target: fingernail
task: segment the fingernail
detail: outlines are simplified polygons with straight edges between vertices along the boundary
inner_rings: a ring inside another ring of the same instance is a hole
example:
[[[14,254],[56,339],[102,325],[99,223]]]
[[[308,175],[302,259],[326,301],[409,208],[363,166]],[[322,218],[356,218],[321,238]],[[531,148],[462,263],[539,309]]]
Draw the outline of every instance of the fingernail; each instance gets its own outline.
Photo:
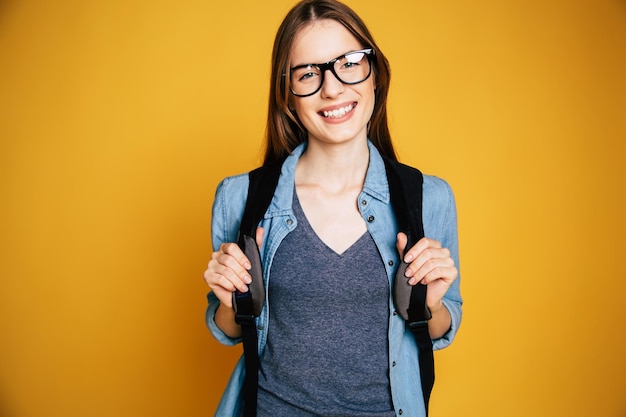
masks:
[[[413,271],[409,268],[406,269],[404,274],[407,278],[412,276],[413,275]]]
[[[249,270],[250,268],[251,270],[251,264],[247,262],[245,262],[244,265],[245,268]]]
[[[404,262],[407,263],[411,262],[413,258],[412,254],[407,254],[404,259]]]
[[[246,284],[251,284],[252,282],[252,280],[250,276],[246,275],[243,279]]]

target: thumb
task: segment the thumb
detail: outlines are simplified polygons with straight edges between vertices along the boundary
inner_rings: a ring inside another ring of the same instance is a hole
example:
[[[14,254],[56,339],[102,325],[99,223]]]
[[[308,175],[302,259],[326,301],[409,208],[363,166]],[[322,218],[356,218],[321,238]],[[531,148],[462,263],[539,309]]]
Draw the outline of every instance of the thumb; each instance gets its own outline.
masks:
[[[264,229],[261,227],[260,227],[256,229],[256,243],[259,248],[261,248],[263,241],[264,233]]]
[[[402,232],[397,233],[397,249],[399,253],[402,259],[404,255],[404,251],[408,242],[408,238],[406,234]]]

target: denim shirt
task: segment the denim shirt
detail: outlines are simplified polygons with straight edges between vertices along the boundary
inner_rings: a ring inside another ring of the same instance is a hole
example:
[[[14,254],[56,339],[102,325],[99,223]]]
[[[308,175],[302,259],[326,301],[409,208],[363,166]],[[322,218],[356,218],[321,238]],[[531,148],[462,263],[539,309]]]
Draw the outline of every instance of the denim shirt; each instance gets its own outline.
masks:
[[[367,227],[377,246],[385,265],[391,290],[396,270],[400,260],[396,245],[397,226],[391,203],[383,158],[373,144],[368,142],[370,158],[363,189],[358,198],[358,207]],[[425,408],[421,388],[417,348],[412,333],[405,329],[405,321],[396,313],[393,301],[390,295],[389,304],[389,374],[393,404],[397,417],[425,417]],[[263,245],[260,249],[263,268],[265,289],[269,288],[270,272],[274,255],[284,237],[296,227],[296,220],[292,210],[296,165],[307,145],[301,143],[285,161],[273,199],[260,225],[265,229]],[[453,194],[448,184],[444,180],[424,174],[423,195],[423,221],[425,236],[437,240],[450,250],[455,266],[459,267],[456,208]],[[217,187],[212,216],[212,250],[217,251],[222,243],[236,241],[247,195],[248,179],[247,174],[225,178]],[[223,395],[215,415],[219,417],[240,416],[243,408],[241,393],[245,371],[243,356],[238,362]],[[451,328],[444,336],[433,341],[433,349],[442,349],[450,344],[458,331],[462,315],[462,302],[459,277],[448,290],[442,301],[451,314]],[[219,301],[211,291],[208,295],[209,303],[206,314],[206,323],[214,337],[224,345],[234,345],[242,341],[228,337],[215,325],[214,317]],[[267,337],[269,310],[266,295],[266,303],[257,321],[259,341],[258,348],[259,357],[263,352]]]

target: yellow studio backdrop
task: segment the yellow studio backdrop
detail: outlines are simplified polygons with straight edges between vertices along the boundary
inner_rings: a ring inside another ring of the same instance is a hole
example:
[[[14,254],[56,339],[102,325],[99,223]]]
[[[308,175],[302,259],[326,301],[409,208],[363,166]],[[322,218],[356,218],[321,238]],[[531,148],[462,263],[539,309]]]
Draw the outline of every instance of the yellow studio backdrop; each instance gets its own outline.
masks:
[[[273,2],[5,0],[0,3],[0,411],[2,417],[211,416],[241,347],[223,348],[212,339],[203,323],[206,287],[201,277],[210,256],[210,211],[215,186],[222,177],[250,169],[260,162],[273,35],[293,1]],[[389,122],[402,160],[448,180],[455,190],[459,212],[464,322],[455,345],[436,354],[437,379],[431,406],[433,416],[515,417],[520,416],[626,417],[626,281],[621,263],[625,259],[626,109],[626,3],[621,0],[561,0],[395,1],[348,1],[365,20],[393,65]]]

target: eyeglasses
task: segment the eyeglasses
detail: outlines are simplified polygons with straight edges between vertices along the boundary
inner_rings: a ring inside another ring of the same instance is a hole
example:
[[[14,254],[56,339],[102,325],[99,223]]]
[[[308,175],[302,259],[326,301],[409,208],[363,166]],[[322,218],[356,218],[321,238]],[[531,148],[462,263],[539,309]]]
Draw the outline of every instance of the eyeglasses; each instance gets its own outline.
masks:
[[[330,61],[320,64],[307,64],[294,67],[290,69],[291,93],[299,97],[304,97],[312,95],[318,92],[321,88],[323,84],[326,71],[330,70],[337,79],[344,84],[351,85],[360,83],[368,79],[371,73],[371,59],[374,53],[374,49],[363,49],[349,52]]]

